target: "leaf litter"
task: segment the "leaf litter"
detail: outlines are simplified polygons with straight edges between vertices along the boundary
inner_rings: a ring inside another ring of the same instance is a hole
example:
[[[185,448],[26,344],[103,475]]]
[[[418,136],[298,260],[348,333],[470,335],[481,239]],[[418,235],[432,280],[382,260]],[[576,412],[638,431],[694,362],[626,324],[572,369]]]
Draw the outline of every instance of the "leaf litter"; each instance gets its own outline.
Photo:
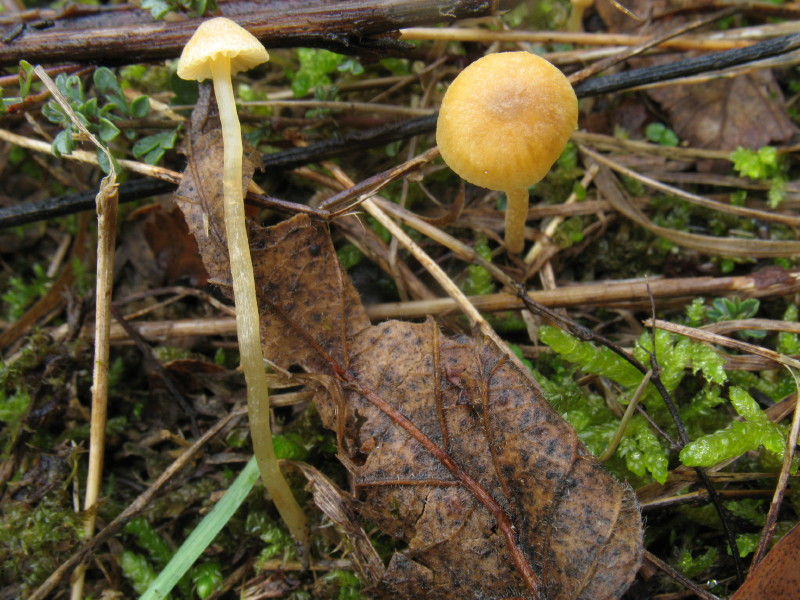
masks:
[[[491,341],[464,335],[448,339],[431,319],[418,323],[391,321],[372,326],[357,293],[337,259],[327,226],[302,214],[272,227],[250,226],[250,243],[261,314],[262,342],[266,356],[280,368],[302,367],[309,375],[299,377],[316,385],[315,403],[325,426],[337,433],[339,456],[350,472],[359,515],[408,547],[395,553],[372,593],[377,597],[424,598],[617,598],[624,593],[638,570],[643,555],[641,518],[633,490],[615,480],[580,442],[574,430],[548,404],[532,376],[517,369]],[[220,218],[221,182],[205,175],[219,164],[222,149],[213,126],[193,127],[187,140],[189,163],[177,195],[210,276],[224,285],[228,264]]]

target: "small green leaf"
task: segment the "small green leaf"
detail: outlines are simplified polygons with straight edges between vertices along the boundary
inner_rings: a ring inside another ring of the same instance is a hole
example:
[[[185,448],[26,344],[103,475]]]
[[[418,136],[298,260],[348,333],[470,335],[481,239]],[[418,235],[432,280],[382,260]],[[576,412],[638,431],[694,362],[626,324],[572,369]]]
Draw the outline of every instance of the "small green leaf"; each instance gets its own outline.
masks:
[[[74,75],[68,76],[64,76],[64,74],[60,74],[56,79],[56,85],[65,97],[69,100],[74,101],[70,103],[81,105],[85,102],[82,79]]]
[[[191,571],[191,579],[197,594],[203,600],[220,588],[223,582],[223,577],[221,567],[219,561],[213,560],[201,564],[195,567]]]
[[[342,72],[349,72],[355,75],[359,75],[364,72],[364,68],[361,64],[356,58],[352,57],[346,57],[337,67],[337,69]]]
[[[649,140],[660,145],[673,147],[678,145],[679,139],[675,132],[662,123],[658,122],[655,122],[648,125],[645,130],[645,134]]]
[[[717,548],[709,548],[702,554],[695,557],[689,549],[685,549],[681,552],[677,566],[678,570],[690,578],[695,578],[705,571],[712,567],[716,562],[719,554]]]
[[[690,346],[691,350],[691,362],[693,372],[701,371],[704,377],[708,381],[722,385],[728,381],[727,374],[724,369],[726,362],[724,358],[711,347],[700,343],[692,342]]]
[[[20,60],[19,65],[19,89],[21,98],[25,98],[29,93],[33,77],[33,65],[24,60]]]
[[[347,243],[337,250],[337,256],[341,265],[344,270],[347,270],[359,264],[364,258],[364,254],[353,244]]]
[[[728,428],[701,437],[689,443],[681,450],[680,458],[684,465],[689,466],[710,467],[728,459],[736,457],[762,446],[774,454],[781,456],[785,441],[782,434],[775,424],[764,425],[759,423],[734,421]]]
[[[169,561],[172,558],[173,552],[166,540],[158,533],[148,520],[140,516],[131,520],[124,526],[123,531],[135,537],[138,545],[149,553],[150,558],[155,562],[158,567],[163,568]]]
[[[169,2],[162,0],[142,0],[141,4],[141,8],[149,11],[154,19],[160,20],[168,13],[173,10],[174,6]]]
[[[81,108],[81,112],[88,118],[97,118],[100,116],[100,112],[98,108],[97,98],[93,97],[88,100]]]
[[[758,545],[760,538],[760,533],[745,533],[736,535],[737,548],[738,547],[740,557],[744,558],[755,551]]]
[[[605,347],[598,347],[593,344],[581,341],[567,333],[557,328],[549,326],[542,326],[539,331],[540,339],[566,360],[578,364],[585,372],[606,376],[625,386],[637,386],[642,378],[642,374],[629,363]]]
[[[729,396],[732,404],[737,413],[748,421],[761,425],[768,426],[772,424],[764,412],[760,409],[758,405],[749,393],[747,393],[742,387],[732,386],[729,392]]]
[[[56,136],[51,145],[54,156],[59,157],[65,154],[70,154],[74,148],[75,144],[74,139],[73,141],[71,130],[67,129],[62,131]]]
[[[133,155],[137,158],[142,158],[156,150],[160,150],[162,156],[164,150],[173,148],[177,138],[177,130],[169,130],[139,139],[134,145],[132,149]]]
[[[621,441],[617,451],[619,455],[625,458],[627,468],[642,478],[648,471],[657,482],[664,484],[669,473],[667,452],[661,445],[656,435],[652,432],[644,419],[636,416],[629,424],[625,435]]]
[[[99,118],[99,127],[98,132],[100,139],[104,142],[108,142],[116,138],[120,134],[120,130],[109,120],[105,118]]]
[[[42,114],[49,122],[60,125],[63,127],[69,127],[70,123],[63,110],[55,101],[48,101],[42,108]]]
[[[30,401],[29,395],[25,392],[17,392],[8,397],[5,391],[0,391],[0,422],[7,423],[13,423],[19,421],[24,415],[28,408]]]
[[[128,550],[124,550],[121,555],[120,564],[123,576],[130,581],[131,585],[138,594],[144,593],[156,578],[156,574],[153,568],[144,556]]]
[[[165,152],[164,148],[159,147],[152,150],[146,154],[142,157],[142,161],[147,164],[154,165],[158,164]]]
[[[105,174],[109,174],[111,171],[111,165],[108,158],[107,154],[99,148],[96,149],[96,153],[98,165]],[[117,166],[115,163],[115,169]]]
[[[138,118],[144,118],[150,113],[150,102],[149,97],[145,95],[141,95],[133,100],[130,105],[130,112],[133,117]]]
[[[123,91],[115,74],[108,67],[101,67],[95,70],[93,78],[94,83],[98,91],[106,95],[116,95],[123,96]]]

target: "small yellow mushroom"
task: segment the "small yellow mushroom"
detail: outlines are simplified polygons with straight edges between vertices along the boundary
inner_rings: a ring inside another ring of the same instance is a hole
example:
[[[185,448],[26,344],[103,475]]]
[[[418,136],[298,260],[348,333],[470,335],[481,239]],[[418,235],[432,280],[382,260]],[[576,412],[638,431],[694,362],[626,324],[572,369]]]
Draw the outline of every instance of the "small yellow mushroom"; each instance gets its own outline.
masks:
[[[243,144],[231,79],[233,75],[267,61],[269,57],[265,48],[254,36],[228,18],[214,18],[201,24],[185,47],[179,61],[177,72],[182,79],[199,80],[212,79],[218,106],[224,144],[223,173],[224,219],[231,269],[241,363],[247,386],[248,410],[254,451],[264,485],[295,539],[305,544],[305,517],[280,471],[274,452],[270,431],[269,394],[261,345],[258,307],[254,277],[245,222],[242,180]]]
[[[436,137],[442,159],[463,179],[478,186],[506,192],[505,242],[508,253],[518,254],[524,247],[524,230],[528,206],[528,187],[541,180],[561,154],[577,124],[578,109],[576,96],[569,82],[560,70],[544,59],[528,52],[507,52],[487,55],[471,64],[458,75],[444,95],[438,118]]]

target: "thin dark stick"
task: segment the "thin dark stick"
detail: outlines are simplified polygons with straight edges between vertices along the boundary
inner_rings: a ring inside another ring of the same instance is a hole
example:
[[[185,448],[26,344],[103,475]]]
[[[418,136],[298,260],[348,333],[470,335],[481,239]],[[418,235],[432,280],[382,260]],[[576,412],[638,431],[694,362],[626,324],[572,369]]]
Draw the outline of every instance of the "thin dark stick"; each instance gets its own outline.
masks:
[[[626,49],[617,54],[598,61],[583,69],[569,76],[569,81],[575,86],[589,77],[596,74],[639,54],[668,40],[726,17],[735,14],[743,9],[743,6],[732,6],[716,12],[702,19],[693,20],[655,36],[647,42]]]
[[[96,191],[90,191],[61,196],[40,201],[17,204],[0,209],[0,229],[21,225],[37,221],[45,220],[87,210],[94,210]],[[153,179],[141,179],[121,184],[118,189],[120,203],[130,202],[151,196],[169,193],[175,190],[177,186],[169,182]]]
[[[693,468],[699,480],[706,490],[709,498],[714,506],[727,537],[736,570],[739,586],[744,582],[744,569],[739,551],[735,532],[730,522],[727,511],[716,489],[704,469],[697,467]],[[663,390],[662,396],[679,434],[681,449],[690,442],[689,437],[676,406],[660,378],[660,367],[658,366],[656,349],[655,328],[650,328],[653,351],[650,354],[651,370],[653,374],[651,379],[659,390]],[[647,287],[651,310],[651,318],[655,321],[656,309],[655,300],[648,283]]]
[[[267,48],[308,47],[326,48],[343,53],[378,56],[407,51],[414,46],[397,40],[395,35],[398,29],[449,22],[459,19],[491,16],[516,4],[519,0],[467,0],[440,2],[425,0],[351,0],[334,2],[327,0],[308,0],[302,3],[294,2],[292,7],[240,2],[220,2],[219,7],[222,14],[235,20],[263,42]],[[117,65],[177,58],[202,19],[154,22],[147,12],[123,10],[106,12],[103,19],[57,19],[54,27],[41,31],[29,30],[9,43],[0,42],[0,66],[14,66],[23,58],[32,63],[78,62]]]
[[[305,164],[335,157],[345,152],[353,152],[384,145],[391,142],[434,131],[436,124],[438,113],[408,120],[373,129],[362,131],[353,131],[324,141],[271,154],[266,154],[262,156],[264,168],[291,169]]]
[[[656,568],[662,571],[683,586],[705,600],[722,600],[710,592],[700,587],[681,573],[659,558],[648,551],[645,550],[644,559]]]
[[[734,66],[788,52],[800,47],[800,34],[792,34],[755,44],[749,47],[719,52],[696,58],[682,60],[669,64],[637,69],[582,82],[574,88],[577,97],[581,98],[621,91],[656,81],[666,81],[711,70]],[[339,138],[264,156],[265,164],[270,167],[287,169],[339,155],[346,152],[362,150],[382,145],[388,142],[434,131],[439,113],[403,121],[404,122],[369,131],[346,134]]]
[[[734,49],[683,60],[677,62],[632,70],[613,75],[582,82],[574,88],[577,97],[587,97],[619,91],[651,83],[667,81],[678,78],[713,71],[751,62],[789,52],[800,47],[800,34],[791,34],[761,42],[748,47]]]

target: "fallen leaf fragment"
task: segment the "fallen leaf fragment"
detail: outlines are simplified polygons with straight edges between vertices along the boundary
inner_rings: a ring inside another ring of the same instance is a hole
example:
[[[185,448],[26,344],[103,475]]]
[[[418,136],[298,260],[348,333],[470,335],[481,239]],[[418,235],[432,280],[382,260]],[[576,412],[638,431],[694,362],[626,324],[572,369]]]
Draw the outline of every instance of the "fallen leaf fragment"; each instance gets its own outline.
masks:
[[[351,466],[362,515],[391,535],[408,543],[407,551],[395,554],[375,594],[379,597],[426,598],[491,598],[533,595],[521,571],[532,569],[541,599],[618,598],[630,584],[642,558],[641,520],[632,491],[616,482],[585,449],[570,426],[546,403],[541,392],[488,340],[443,337],[433,320],[418,324],[390,321],[371,327],[351,285],[341,270],[325,226],[301,215],[272,228],[253,231],[254,267],[264,303],[263,328],[266,355],[283,367],[300,365],[328,381],[314,398],[325,425],[338,432],[345,462]]]
[[[800,525],[795,525],[782,539],[778,541],[765,557],[751,572],[744,583],[731,598],[731,600],[795,600],[800,594]]]

